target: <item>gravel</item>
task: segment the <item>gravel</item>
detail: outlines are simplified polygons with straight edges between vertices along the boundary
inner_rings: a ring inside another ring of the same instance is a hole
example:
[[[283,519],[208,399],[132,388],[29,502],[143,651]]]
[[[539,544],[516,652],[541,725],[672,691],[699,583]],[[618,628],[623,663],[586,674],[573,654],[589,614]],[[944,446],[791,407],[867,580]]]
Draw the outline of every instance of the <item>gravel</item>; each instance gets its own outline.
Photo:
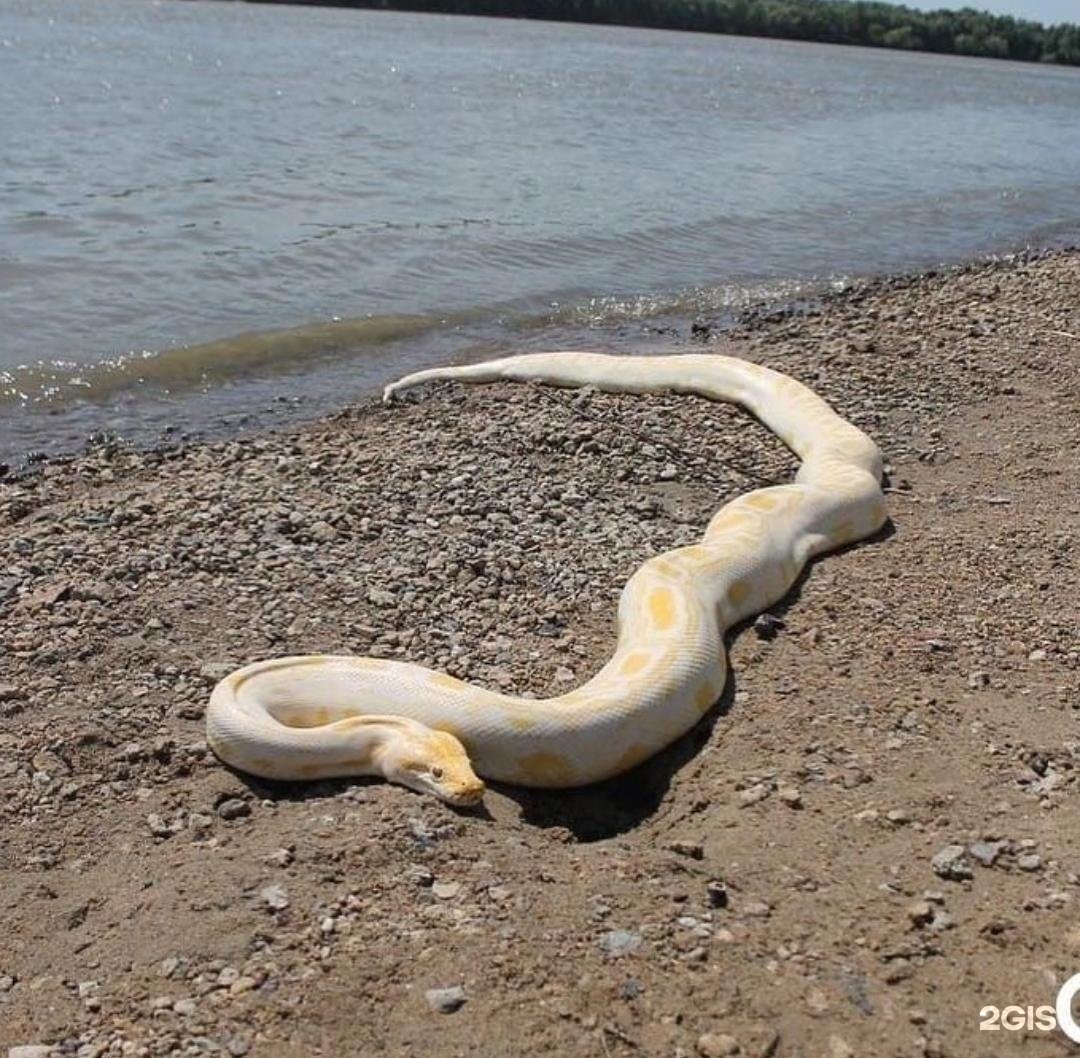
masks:
[[[0,684],[0,779],[0,882],[8,944],[0,968],[3,1040],[58,1044],[66,1055],[186,1058],[220,1052],[307,1058],[315,1041],[328,1053],[473,1053],[477,1031],[555,1055],[693,1054],[701,1036],[731,1035],[746,1056],[803,1051],[878,1054],[884,1014],[895,1054],[962,1054],[971,1048],[971,1012],[995,995],[1053,1002],[1032,987],[1031,965],[1057,966],[1072,950],[1080,863],[1065,836],[1080,829],[1076,600],[1080,525],[1073,482],[1080,423],[1080,255],[1064,254],[995,261],[946,274],[864,283],[793,312],[749,311],[735,331],[717,320],[712,346],[798,375],[879,440],[889,460],[889,528],[872,541],[813,563],[797,590],[776,605],[785,634],[732,633],[730,687],[690,736],[624,778],[593,789],[546,792],[492,787],[482,812],[464,814],[400,788],[366,781],[278,785],[231,774],[206,749],[203,712],[213,683],[248,660],[293,653],[346,652],[418,661],[494,687],[540,696],[589,676],[608,657],[621,585],[643,559],[695,539],[725,499],[793,473],[793,457],[743,413],[690,398],[567,393],[524,386],[437,386],[390,409],[369,402],[307,427],[154,453],[104,446],[0,486]],[[436,1018],[424,1001],[425,985],[460,980],[468,969],[469,1016]],[[925,893],[932,857],[950,844],[974,882]]]

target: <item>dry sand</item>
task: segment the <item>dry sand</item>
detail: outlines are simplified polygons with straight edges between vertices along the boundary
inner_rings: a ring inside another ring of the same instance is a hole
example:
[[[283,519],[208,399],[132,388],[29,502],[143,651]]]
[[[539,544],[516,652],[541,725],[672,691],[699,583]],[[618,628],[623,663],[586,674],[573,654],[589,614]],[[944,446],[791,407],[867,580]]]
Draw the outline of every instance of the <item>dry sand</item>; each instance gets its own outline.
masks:
[[[314,651],[372,653],[428,662],[491,685],[536,694],[586,678],[611,650],[618,588],[643,558],[693,539],[726,499],[794,469],[786,450],[739,411],[693,399],[570,394],[527,387],[436,387],[399,408],[368,404],[289,433],[154,454],[106,446],[0,489],[0,1041],[73,1055],[434,1056],[949,1056],[1074,1054],[1059,1031],[978,1029],[982,1007],[1052,1004],[1059,982],[1080,969],[1078,577],[1080,398],[1080,253],[1064,252],[985,263],[942,274],[862,284],[805,314],[758,312],[708,346],[781,368],[808,382],[879,441],[889,460],[891,526],[876,539],[818,561],[774,616],[731,637],[733,677],[719,706],[690,736],[621,780],[579,792],[490,791],[483,814],[459,813],[401,788],[365,783],[266,785],[225,771],[205,749],[201,715],[211,685],[235,664],[270,655]]]

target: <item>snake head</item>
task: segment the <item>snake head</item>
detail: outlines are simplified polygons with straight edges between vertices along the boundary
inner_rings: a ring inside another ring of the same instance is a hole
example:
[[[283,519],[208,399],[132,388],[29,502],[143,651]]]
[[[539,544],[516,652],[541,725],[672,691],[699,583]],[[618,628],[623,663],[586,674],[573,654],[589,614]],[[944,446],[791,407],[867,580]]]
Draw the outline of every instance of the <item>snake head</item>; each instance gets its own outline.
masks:
[[[417,730],[410,731],[406,737],[396,739],[384,748],[382,756],[382,770],[387,779],[423,793],[431,794],[458,808],[479,805],[485,790],[485,783],[474,773],[465,748],[453,734],[416,725]]]

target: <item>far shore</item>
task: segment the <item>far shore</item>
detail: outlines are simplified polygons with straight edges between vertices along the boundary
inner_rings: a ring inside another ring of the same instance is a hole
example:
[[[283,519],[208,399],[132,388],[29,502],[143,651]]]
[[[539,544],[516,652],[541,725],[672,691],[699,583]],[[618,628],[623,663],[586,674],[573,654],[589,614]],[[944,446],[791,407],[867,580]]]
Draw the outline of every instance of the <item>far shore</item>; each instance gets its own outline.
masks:
[[[925,11],[894,3],[875,3],[869,16],[864,5],[848,0],[818,0],[791,7],[754,8],[734,0],[716,0],[708,6],[686,4],[685,0],[616,4],[598,0],[587,3],[540,3],[529,0],[505,0],[496,4],[467,0],[260,0],[256,2],[541,20],[710,33],[951,55],[1080,66],[1080,23],[1047,24],[978,9]]]

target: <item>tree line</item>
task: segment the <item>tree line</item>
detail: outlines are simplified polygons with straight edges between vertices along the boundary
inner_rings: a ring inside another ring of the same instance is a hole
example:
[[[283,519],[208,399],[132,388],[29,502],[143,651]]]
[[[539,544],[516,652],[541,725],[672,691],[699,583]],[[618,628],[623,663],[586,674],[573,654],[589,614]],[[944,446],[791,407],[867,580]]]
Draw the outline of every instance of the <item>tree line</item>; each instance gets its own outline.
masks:
[[[1064,24],[1045,26],[1041,23],[969,9],[925,12],[894,4],[864,0],[313,0],[328,5],[625,25],[927,51],[941,53],[1080,65],[1080,25]]]

